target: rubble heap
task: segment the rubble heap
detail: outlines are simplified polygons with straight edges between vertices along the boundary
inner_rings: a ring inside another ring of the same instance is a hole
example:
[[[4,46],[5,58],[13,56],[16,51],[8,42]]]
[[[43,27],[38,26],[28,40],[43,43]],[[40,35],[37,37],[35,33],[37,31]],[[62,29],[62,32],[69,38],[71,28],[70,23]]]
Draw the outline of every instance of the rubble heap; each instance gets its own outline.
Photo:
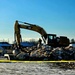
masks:
[[[71,47],[66,47],[62,48],[64,47],[50,48],[52,47],[45,45],[47,46],[44,45],[40,47],[35,47],[37,46],[23,48],[21,52],[19,53],[21,54],[17,54],[18,59],[22,59],[23,57],[23,59],[36,60],[75,60],[75,48]]]

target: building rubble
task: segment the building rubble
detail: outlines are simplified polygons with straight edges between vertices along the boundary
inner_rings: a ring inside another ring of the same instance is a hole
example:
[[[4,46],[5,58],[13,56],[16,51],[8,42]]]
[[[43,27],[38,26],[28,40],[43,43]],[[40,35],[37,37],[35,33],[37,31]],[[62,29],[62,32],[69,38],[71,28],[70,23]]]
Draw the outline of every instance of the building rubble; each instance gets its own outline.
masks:
[[[35,46],[31,47],[21,48],[21,50],[19,54],[16,52],[17,54],[16,53],[17,57],[16,55],[17,59],[23,59],[27,60],[25,59],[30,60],[35,60],[33,61],[38,60],[53,60],[51,61],[56,60],[75,60],[75,48],[73,47],[67,46],[69,47],[63,47],[65,48],[61,47],[51,48],[52,47],[45,45],[43,45],[39,47]],[[17,51],[16,49],[15,51]],[[15,54],[15,53],[14,52],[14,54]]]

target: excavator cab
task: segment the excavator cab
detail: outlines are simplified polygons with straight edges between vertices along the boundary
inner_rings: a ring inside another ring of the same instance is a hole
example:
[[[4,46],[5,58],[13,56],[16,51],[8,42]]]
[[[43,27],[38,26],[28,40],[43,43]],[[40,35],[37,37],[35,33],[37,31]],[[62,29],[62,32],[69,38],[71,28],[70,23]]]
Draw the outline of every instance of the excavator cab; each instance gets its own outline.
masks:
[[[48,41],[47,42],[48,45],[51,46],[55,47],[56,45],[57,39],[56,34],[47,34]]]
[[[47,34],[48,41],[47,42],[48,45],[54,47],[65,47],[69,45],[69,39],[65,36],[63,36],[57,37],[56,34]]]

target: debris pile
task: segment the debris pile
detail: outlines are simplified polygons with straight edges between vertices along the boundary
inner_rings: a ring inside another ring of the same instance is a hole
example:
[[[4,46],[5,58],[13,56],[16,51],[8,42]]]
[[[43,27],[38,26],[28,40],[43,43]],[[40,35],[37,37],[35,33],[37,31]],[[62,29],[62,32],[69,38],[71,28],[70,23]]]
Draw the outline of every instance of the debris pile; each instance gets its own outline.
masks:
[[[75,48],[71,47],[67,47],[63,48],[56,47],[58,48],[54,48],[51,52],[53,52],[51,54],[54,60],[75,60]]]
[[[20,53],[18,54],[17,55],[18,60],[19,59],[23,59],[34,60],[75,60],[75,48],[71,47],[67,47],[63,48],[62,47],[52,48],[51,47],[46,45],[47,46],[42,45],[41,47],[34,46],[32,47],[28,47],[21,49]]]

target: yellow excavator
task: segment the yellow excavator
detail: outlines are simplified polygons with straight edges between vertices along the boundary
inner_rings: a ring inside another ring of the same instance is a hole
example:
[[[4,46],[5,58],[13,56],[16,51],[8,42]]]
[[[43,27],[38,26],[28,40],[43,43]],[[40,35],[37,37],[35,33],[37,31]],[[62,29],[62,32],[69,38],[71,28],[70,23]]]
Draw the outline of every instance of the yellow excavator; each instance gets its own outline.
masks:
[[[63,36],[57,37],[56,34],[47,34],[47,32],[41,27],[37,25],[33,24],[32,24],[25,22],[18,21],[16,20],[14,27],[14,32],[15,30],[14,35],[15,41],[17,44],[17,46],[20,46],[20,44],[22,41],[20,30],[20,28],[21,28],[34,31],[39,33],[40,35],[41,33],[42,38],[44,42],[44,43],[52,47],[65,47],[69,45],[69,39],[65,36]],[[20,25],[20,23],[21,23],[21,24]]]

